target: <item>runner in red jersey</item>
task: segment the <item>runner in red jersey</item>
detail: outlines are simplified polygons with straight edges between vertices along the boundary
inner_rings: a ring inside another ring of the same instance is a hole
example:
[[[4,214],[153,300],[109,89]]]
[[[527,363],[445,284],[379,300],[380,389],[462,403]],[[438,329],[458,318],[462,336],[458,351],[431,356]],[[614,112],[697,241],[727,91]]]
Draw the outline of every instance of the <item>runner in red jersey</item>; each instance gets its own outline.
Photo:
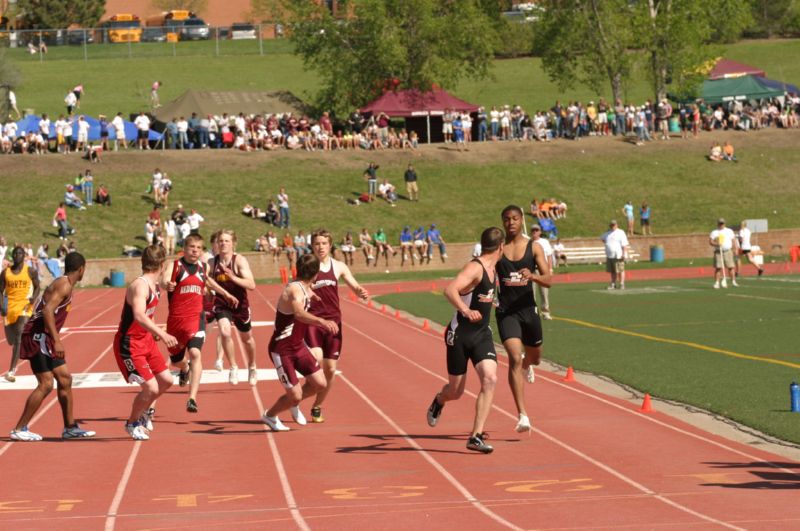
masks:
[[[346,264],[333,258],[331,252],[333,243],[331,233],[324,229],[318,229],[312,235],[312,249],[320,264],[320,270],[312,287],[316,297],[311,301],[310,314],[336,322],[339,329],[335,334],[319,327],[309,327],[306,336],[306,341],[315,357],[321,362],[328,385],[317,394],[311,410],[312,422],[324,422],[320,407],[330,391],[336,373],[337,363],[341,353],[342,342],[341,327],[341,314],[338,289],[338,282],[341,277],[349,288],[361,298],[366,300],[369,296],[368,291],[357,282]],[[299,411],[292,411],[295,416],[303,416]]]
[[[255,356],[256,346],[251,330],[251,315],[247,291],[255,289],[255,283],[247,260],[244,256],[235,254],[236,236],[232,230],[221,230],[217,239],[219,253],[214,257],[212,275],[214,280],[238,301],[238,305],[233,306],[218,292],[215,297],[214,312],[222,338],[223,349],[230,365],[229,382],[233,385],[238,384],[238,367],[236,363],[234,345],[231,327],[231,321],[235,325],[243,342],[248,365],[248,380],[251,385],[256,385],[257,377]]]
[[[167,265],[162,278],[162,286],[168,290],[169,308],[167,323],[167,332],[175,337],[179,344],[169,349],[171,362],[180,370],[179,385],[183,387],[191,379],[186,411],[197,412],[198,408],[196,399],[202,374],[201,350],[204,343],[206,324],[204,308],[204,301],[207,285],[219,292],[234,308],[239,302],[207,275],[205,263],[200,260],[203,252],[203,238],[197,234],[190,234],[184,241],[184,256]],[[188,359],[186,355],[187,349],[189,353]]]
[[[291,408],[297,411],[300,401],[324,390],[326,386],[326,381],[317,360],[309,350],[304,339],[307,329],[318,327],[336,336],[340,327],[333,321],[314,316],[308,310],[312,296],[311,285],[319,270],[320,262],[314,255],[307,254],[297,259],[297,280],[290,283],[284,288],[276,306],[275,328],[269,346],[269,352],[285,392],[262,416],[262,421],[274,431],[286,431],[290,430],[278,418],[279,413]],[[297,377],[297,371],[305,377],[305,383],[301,386]],[[305,419],[295,418],[298,424],[305,425]]]
[[[149,440],[148,431],[152,431],[153,403],[173,384],[173,378],[157,345],[156,340],[162,340],[168,348],[174,348],[177,344],[177,339],[155,324],[153,318],[159,299],[158,281],[164,271],[166,252],[162,246],[152,245],[145,248],[142,255],[142,275],[130,283],[127,289],[119,327],[114,339],[114,354],[120,371],[127,382],[140,384],[141,390],[134,399],[129,417],[124,428],[134,440]]]
[[[28,430],[28,425],[44,399],[53,388],[53,379],[58,382],[58,399],[61,407],[64,424],[62,438],[67,439],[93,437],[95,432],[82,430],[73,418],[72,377],[66,365],[65,350],[59,335],[71,308],[72,292],[75,284],[82,279],[85,271],[85,258],[76,251],[65,256],[65,275],[52,282],[37,303],[33,315],[23,328],[20,350],[20,358],[29,360],[38,384],[28,397],[22,414],[17,424],[10,434],[11,440],[26,441],[42,441],[41,436]]]

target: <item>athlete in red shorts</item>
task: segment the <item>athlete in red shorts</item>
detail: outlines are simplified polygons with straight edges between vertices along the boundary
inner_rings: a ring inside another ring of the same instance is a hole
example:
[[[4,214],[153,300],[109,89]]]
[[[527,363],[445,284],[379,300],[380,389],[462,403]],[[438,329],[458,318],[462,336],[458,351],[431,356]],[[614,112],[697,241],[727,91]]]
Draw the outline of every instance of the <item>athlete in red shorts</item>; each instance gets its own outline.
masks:
[[[315,357],[322,365],[327,382],[326,388],[317,394],[311,410],[311,422],[324,422],[321,411],[321,406],[330,391],[336,373],[337,363],[340,356],[342,343],[341,326],[341,314],[338,290],[340,277],[360,298],[365,299],[369,297],[368,291],[358,284],[347,265],[331,257],[332,239],[331,233],[324,229],[318,229],[312,235],[312,249],[320,264],[320,270],[312,286],[315,297],[311,302],[310,313],[318,317],[336,322],[339,329],[335,334],[323,328],[315,327],[307,327],[306,341]]]
[[[169,304],[169,312],[167,322],[167,332],[175,337],[179,344],[169,349],[171,362],[180,370],[179,383],[182,387],[190,383],[187,411],[196,413],[198,409],[196,400],[202,374],[201,350],[206,336],[206,319],[204,309],[204,301],[207,285],[226,298],[234,308],[239,302],[212,279],[207,276],[206,264],[200,260],[203,252],[203,238],[198,234],[190,234],[185,239],[183,248],[184,252],[183,257],[167,265],[162,278],[162,286],[168,290]]]
[[[140,384],[141,390],[133,400],[130,416],[124,428],[134,440],[149,440],[148,432],[152,431],[153,403],[173,384],[173,378],[157,345],[156,340],[162,340],[168,348],[174,348],[177,344],[177,339],[155,324],[153,318],[159,299],[158,281],[164,270],[166,252],[162,246],[152,245],[145,248],[141,258],[142,266],[142,275],[130,283],[127,289],[120,324],[114,339],[114,353],[119,368],[126,382]]]
[[[298,259],[297,266],[298,280],[289,283],[284,289],[278,301],[276,308],[275,328],[269,346],[270,356],[276,367],[280,381],[286,392],[264,413],[261,419],[274,431],[286,431],[290,430],[278,418],[279,413],[291,408],[297,412],[300,401],[324,390],[326,386],[326,381],[318,362],[305,344],[304,337],[309,324],[320,328],[335,336],[340,329],[335,322],[317,317],[307,311],[312,297],[311,285],[319,270],[319,261],[314,255],[306,254]],[[297,377],[297,371],[305,377],[305,383],[301,386]],[[302,425],[306,420],[295,417],[295,421]]]

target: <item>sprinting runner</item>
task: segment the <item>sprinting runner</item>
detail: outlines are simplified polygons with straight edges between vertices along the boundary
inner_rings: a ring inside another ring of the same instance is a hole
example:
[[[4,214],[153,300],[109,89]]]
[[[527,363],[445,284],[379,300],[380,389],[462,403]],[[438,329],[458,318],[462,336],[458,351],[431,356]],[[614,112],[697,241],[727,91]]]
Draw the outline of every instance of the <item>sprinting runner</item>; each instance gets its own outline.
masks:
[[[216,319],[213,309],[214,307],[215,294],[213,290],[209,289],[205,292],[203,306],[207,325],[213,323]],[[210,238],[210,249],[206,249],[203,257],[203,261],[206,265],[208,271],[211,268],[214,256],[218,254],[217,240],[221,231],[215,231]],[[222,341],[221,334],[218,333],[216,337],[216,357],[214,366],[216,371],[223,372],[223,361],[224,351],[222,345]]]
[[[73,287],[82,279],[85,271],[85,258],[76,252],[65,255],[65,275],[54,280],[46,289],[42,297],[37,303],[33,315],[24,328],[21,339],[21,358],[30,360],[31,369],[36,377],[38,384],[28,397],[22,414],[17,424],[10,434],[11,440],[24,441],[41,441],[43,436],[29,431],[28,425],[44,399],[53,388],[54,378],[58,383],[57,396],[61,407],[64,426],[62,439],[88,438],[94,436],[95,432],[81,429],[73,416],[72,377],[66,365],[66,353],[59,334],[71,309]]]
[[[201,350],[205,339],[206,322],[204,308],[204,299],[207,286],[213,289],[220,294],[235,308],[239,302],[207,275],[207,266],[201,259],[203,252],[203,240],[200,235],[191,234],[186,238],[183,248],[184,256],[167,265],[162,278],[162,286],[168,290],[169,308],[167,323],[167,333],[177,338],[177,345],[169,349],[171,362],[180,369],[179,382],[180,387],[190,384],[189,395],[186,408],[188,412],[197,412],[198,408],[196,399],[202,374]],[[188,359],[186,355],[188,349]]]
[[[306,425],[305,419],[297,416],[300,401],[324,390],[326,386],[326,380],[318,361],[311,352],[306,344],[307,329],[318,328],[333,336],[339,334],[339,327],[336,322],[311,315],[308,311],[312,297],[312,285],[319,271],[320,263],[314,254],[307,254],[300,257],[297,262],[297,280],[286,285],[277,303],[274,331],[268,347],[271,358],[276,368],[279,379],[285,390],[284,394],[263,414],[262,419],[273,431],[290,431],[278,418],[279,413],[291,408],[293,417],[298,424]],[[297,371],[305,377],[305,383],[301,386],[297,377]]]
[[[466,383],[467,364],[471,361],[480,379],[481,389],[477,396],[473,428],[466,447],[470,450],[489,454],[494,448],[486,442],[487,437],[484,431],[484,426],[491,408],[496,384],[497,359],[491,329],[489,325],[497,284],[496,264],[502,255],[504,235],[501,229],[492,227],[484,230],[481,236],[481,255],[465,265],[454,280],[445,288],[444,295],[457,310],[445,331],[445,340],[447,351],[447,362],[448,382],[434,398],[428,410],[427,417],[428,424],[432,427],[436,426],[444,406],[448,401],[457,400],[462,396]]]
[[[318,229],[312,235],[312,251],[320,263],[319,272],[312,287],[316,296],[311,302],[310,313],[318,317],[336,322],[339,330],[334,333],[319,327],[307,327],[306,341],[316,359],[322,364],[327,384],[316,396],[311,411],[311,422],[321,423],[325,421],[321,411],[321,406],[329,393],[335,376],[342,345],[341,314],[338,290],[340,277],[360,299],[368,299],[369,292],[357,282],[347,265],[331,256],[333,242],[331,233],[325,229]],[[301,411],[292,409],[292,413],[296,420],[303,417]]]
[[[239,302],[234,307],[219,293],[215,294],[214,312],[222,339],[223,349],[230,365],[229,384],[238,385],[238,368],[235,358],[235,353],[231,325],[231,321],[238,330],[243,343],[248,365],[248,382],[253,386],[257,384],[256,362],[255,357],[256,345],[251,329],[251,312],[248,299],[247,290],[255,290],[255,283],[247,259],[243,256],[235,253],[237,238],[233,230],[221,230],[216,241],[219,251],[214,257],[212,278]]]
[[[159,349],[156,341],[161,339],[168,348],[174,348],[177,344],[176,338],[154,323],[153,316],[159,302],[160,292],[158,282],[165,268],[166,252],[162,246],[152,245],[144,249],[141,260],[142,268],[142,275],[131,282],[127,288],[120,322],[113,345],[116,362],[126,382],[140,384],[141,390],[134,398],[130,415],[125,425],[126,432],[135,440],[149,440],[149,434],[154,428],[152,421],[155,411],[152,404],[173,384],[173,378]]]
[[[543,338],[541,323],[533,292],[533,282],[547,288],[551,283],[550,269],[541,246],[533,244],[532,240],[523,234],[524,215],[522,209],[515,205],[509,205],[500,213],[506,234],[503,254],[497,264],[499,279],[499,303],[496,313],[498,330],[509,360],[508,380],[520,418],[515,428],[517,432],[529,431],[531,426],[524,402],[524,377],[531,384],[534,380],[533,365],[539,365],[541,359]]]
[[[40,290],[39,278],[36,270],[26,264],[26,253],[24,248],[16,245],[12,251],[12,264],[0,273],[0,298],[4,296],[7,298],[7,304],[3,305],[0,299],[0,313],[4,318],[4,324],[6,340],[12,348],[12,356],[9,369],[4,378],[11,383],[16,381],[15,375],[20,353],[21,338],[25,326],[33,312],[34,304],[38,297]]]

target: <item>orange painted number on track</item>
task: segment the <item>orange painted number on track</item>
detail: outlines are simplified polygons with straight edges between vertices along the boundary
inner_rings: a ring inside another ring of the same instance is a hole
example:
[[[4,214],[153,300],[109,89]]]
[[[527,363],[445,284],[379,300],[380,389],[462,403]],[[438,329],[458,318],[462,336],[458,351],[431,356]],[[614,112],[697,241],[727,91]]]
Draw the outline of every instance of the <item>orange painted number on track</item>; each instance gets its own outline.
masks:
[[[383,486],[381,487],[353,487],[332,489],[323,492],[335,499],[350,500],[363,500],[381,498],[404,498],[409,497],[422,496],[428,487],[426,486]]]
[[[252,494],[226,495],[213,495],[205,493],[194,493],[190,494],[178,494],[162,495],[158,498],[154,498],[153,501],[174,501],[177,507],[196,507],[204,501],[209,504],[227,502],[242,499],[249,498],[253,496]]]
[[[41,512],[45,511],[45,507],[40,507],[20,506],[20,504],[28,504],[34,502],[31,500],[20,500],[18,501],[0,501],[0,514],[22,513]]]
[[[579,478],[567,480],[548,479],[538,480],[504,481],[495,483],[495,486],[502,486],[507,492],[520,493],[538,493],[586,491],[599,489],[603,486],[589,482],[593,481],[589,478]]]

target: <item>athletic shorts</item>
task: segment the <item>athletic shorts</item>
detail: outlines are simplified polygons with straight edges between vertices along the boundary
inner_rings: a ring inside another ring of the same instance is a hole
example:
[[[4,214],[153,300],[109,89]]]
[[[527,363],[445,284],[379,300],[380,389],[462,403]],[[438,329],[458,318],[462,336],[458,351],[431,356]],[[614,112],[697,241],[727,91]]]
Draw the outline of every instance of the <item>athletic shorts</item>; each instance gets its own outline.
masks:
[[[321,348],[322,350],[324,359],[338,360],[341,354],[342,340],[342,328],[341,323],[336,323],[340,326],[338,333],[334,335],[327,330],[317,326],[308,326],[305,337],[305,340],[309,348]]]
[[[543,342],[543,337],[541,323],[537,308],[534,306],[515,312],[509,313],[496,312],[496,319],[500,336],[503,342],[509,339],[515,338],[520,339],[525,346],[536,347],[541,346]]]
[[[141,140],[148,140],[149,136],[149,131],[137,130],[137,138]]]
[[[448,122],[444,122],[446,123],[443,123],[443,133],[448,134],[452,134],[453,132],[453,128],[452,123]]]
[[[289,350],[278,348],[278,352],[273,352],[270,347],[270,356],[275,366],[279,380],[285,389],[290,389],[299,383],[297,372],[306,377],[322,369],[316,359],[310,351],[307,345],[304,344],[297,349]]]
[[[623,273],[625,270],[625,263],[624,259],[607,258],[606,263],[606,272],[611,273]]]
[[[29,359],[31,368],[34,374],[38,374],[47,372],[51,372],[56,368],[65,364],[65,359],[58,359],[53,356],[53,348],[54,342],[47,333],[38,333],[36,334],[22,334],[20,346],[20,359]]]
[[[194,319],[179,319],[175,318],[167,320],[167,333],[176,337],[178,344],[174,347],[169,348],[170,357],[171,363],[177,363],[183,360],[186,350],[193,348],[201,349],[204,343],[205,337],[205,321],[204,312]]]
[[[456,376],[466,374],[469,360],[474,366],[485,360],[492,360],[496,362],[496,354],[491,329],[486,327],[477,330],[461,329],[452,330],[449,325],[445,331],[445,341],[447,349],[447,369],[449,375]]]
[[[216,320],[218,321],[224,318],[232,322],[239,331],[243,333],[246,333],[250,331],[252,327],[251,320],[251,312],[249,307],[232,309],[227,307],[215,306],[213,311]]]
[[[140,384],[151,380],[155,375],[167,370],[167,364],[157,345],[156,341],[150,336],[144,339],[133,338],[129,335],[120,335],[118,332],[115,336],[113,345],[115,358],[120,371],[126,382]]]
[[[714,252],[714,257],[713,262],[715,268],[719,269],[723,268],[723,263],[725,268],[734,268],[735,266],[733,253],[731,249],[721,251],[721,254],[718,250]]]
[[[641,218],[640,223],[643,226],[648,226],[650,225],[650,221],[649,218]]]

